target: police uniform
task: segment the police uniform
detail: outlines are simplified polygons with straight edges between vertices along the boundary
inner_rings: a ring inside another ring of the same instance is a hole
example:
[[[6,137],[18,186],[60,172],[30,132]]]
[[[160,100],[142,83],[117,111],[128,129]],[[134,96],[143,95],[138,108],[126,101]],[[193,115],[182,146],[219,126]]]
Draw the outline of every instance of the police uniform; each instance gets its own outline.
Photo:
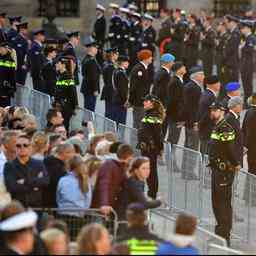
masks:
[[[232,229],[233,214],[232,205],[232,188],[234,180],[235,174],[234,168],[240,164],[239,159],[236,155],[236,133],[233,127],[224,119],[217,123],[213,130],[211,135],[210,152],[210,164],[212,171],[212,202],[213,210],[216,220],[217,224],[215,229],[215,233],[220,236],[226,239],[230,245],[230,233]]]
[[[28,71],[28,57],[29,47],[28,40],[20,33],[19,33],[16,38],[12,41],[12,45],[16,52],[17,56],[17,65],[16,78],[16,82],[21,85],[25,85],[26,80]],[[18,25],[17,24],[18,31],[22,28],[27,28],[28,24],[29,23],[25,22]]]
[[[103,63],[103,68],[102,72],[104,84],[102,91],[101,98],[101,100],[105,101],[105,117],[112,119],[114,113],[113,108],[112,98],[113,94],[113,73],[116,68],[115,64],[111,61],[107,61]],[[110,48],[112,49],[108,49],[107,52],[111,52],[115,50],[115,49]]]
[[[245,103],[247,103],[247,99],[252,95],[253,91],[253,77],[255,57],[256,41],[256,37],[251,32],[250,34],[246,36],[244,45],[242,45],[241,54],[241,64],[240,62],[241,70],[241,75],[244,91],[244,97]],[[246,22],[241,22],[241,26],[246,26],[252,28],[253,24],[254,23]]]
[[[36,90],[44,92],[43,91],[43,90],[40,77],[40,72],[45,61],[45,57],[43,53],[43,47],[42,43],[37,41],[33,41],[31,47],[31,48],[29,51],[29,59],[31,68],[30,69],[32,79],[33,83],[33,88]],[[44,30],[40,30],[34,31],[33,35],[44,34]]]
[[[119,51],[121,50],[122,46],[122,31],[123,25],[121,17],[118,15],[113,15],[110,20],[109,31],[108,38],[110,42],[110,46],[113,48],[117,47]]]
[[[90,110],[94,112],[95,110],[97,97],[94,93],[100,94],[100,81],[101,69],[95,57],[91,56],[92,55],[87,54],[83,60],[82,63],[82,73],[83,79],[81,87],[81,93],[83,94],[84,98],[84,108]],[[91,41],[87,43],[86,42],[85,46],[88,47],[95,45],[95,41]]]
[[[128,78],[126,70],[120,67],[113,71],[113,101],[112,99],[113,105],[113,120],[118,123],[116,124],[121,124],[125,125],[126,124],[127,114],[127,109],[126,105],[128,101],[129,85],[129,78]],[[120,62],[128,61],[130,60],[126,57],[120,56],[119,59]]]
[[[122,42],[120,50],[120,54],[124,55],[128,55],[129,41],[131,25],[127,19],[122,19]]]
[[[141,121],[140,127],[138,131],[138,147],[141,151],[142,155],[148,157],[150,160],[150,164],[151,170],[150,175],[147,181],[149,189],[148,196],[154,199],[156,199],[158,191],[159,182],[158,182],[157,159],[163,149],[163,144],[162,127],[163,121],[155,109],[151,109],[146,111],[144,117]],[[147,95],[143,100],[157,100],[153,95]]]
[[[79,76],[79,61],[75,51],[75,49],[71,42],[68,42],[64,49],[63,54],[63,56],[72,56],[74,58],[76,66],[75,68],[74,77],[75,84],[76,86],[80,85]],[[75,37],[79,37],[80,32],[79,31],[75,31],[73,32],[67,33],[67,36],[70,38]]]
[[[17,27],[16,29],[12,27],[11,27],[9,31],[7,33],[7,38],[8,42],[12,42],[17,36],[18,34]],[[19,24],[21,22],[21,18],[23,17],[19,16],[15,16],[13,17],[9,17],[10,25],[13,25],[14,22],[18,22]]]
[[[207,31],[204,32],[204,34],[205,38],[203,39],[201,43],[202,45],[202,60],[203,64],[204,72],[206,76],[211,76],[213,71],[214,58],[215,48],[215,40],[216,36],[214,31],[211,26]]]
[[[11,105],[11,97],[13,97],[16,90],[16,81],[15,77],[16,71],[16,64],[11,55],[11,52],[9,52],[5,55],[0,55],[0,106],[2,107],[6,107]],[[8,47],[7,43],[0,43],[0,47]]]
[[[55,103],[61,107],[61,111],[64,119],[64,124],[67,131],[69,130],[69,128],[70,120],[75,111],[75,110],[78,105],[78,99],[77,95],[75,82],[67,71],[63,73],[59,73],[57,74],[57,78],[55,90]]]
[[[238,27],[237,27],[231,31],[229,31],[229,35],[227,39],[226,48],[225,46],[223,57],[224,57],[223,61],[224,61],[223,73],[225,74],[225,82],[228,82],[239,81],[239,48],[241,37]],[[226,18],[237,22],[236,18],[229,15],[227,15]]]

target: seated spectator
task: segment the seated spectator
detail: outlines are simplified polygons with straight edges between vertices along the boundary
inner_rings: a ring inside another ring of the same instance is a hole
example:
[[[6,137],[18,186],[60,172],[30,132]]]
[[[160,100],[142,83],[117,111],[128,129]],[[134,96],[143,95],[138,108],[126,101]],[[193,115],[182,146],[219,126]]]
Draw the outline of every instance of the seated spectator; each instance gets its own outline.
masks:
[[[109,254],[111,250],[111,242],[109,234],[105,227],[101,225],[97,224],[91,224],[89,225],[84,227],[81,231],[79,235],[77,240],[78,248],[78,255],[109,255]]]
[[[64,121],[62,114],[60,111],[54,108],[50,109],[49,110],[46,117],[47,121],[47,125],[46,130],[47,131],[53,127],[54,126],[58,125],[62,125]]]
[[[38,128],[38,124],[36,119],[34,115],[29,114],[25,114],[22,120],[23,120],[23,125],[24,129],[33,129],[37,130]]]
[[[159,244],[163,242],[161,239],[149,231],[147,220],[148,218],[147,210],[144,205],[137,203],[129,205],[126,216],[127,214],[128,227],[124,235],[117,240],[122,243],[125,242],[127,243],[131,255],[138,255],[139,252],[141,256],[142,255],[154,255],[157,251]]]
[[[87,149],[86,153],[84,157],[84,161],[85,160],[93,156],[96,156],[96,154],[95,150],[99,142],[100,142],[104,140],[104,136],[101,134],[100,134],[93,136],[90,140],[90,142]]]
[[[61,137],[65,140],[67,140],[67,131],[64,125],[60,124],[61,125],[56,125],[52,127],[51,132],[57,134],[61,135]]]
[[[111,132],[106,132],[103,134],[105,139],[110,142],[114,143],[118,141],[117,135],[115,133]]]
[[[175,234],[170,236],[169,238],[170,242],[166,242],[160,245],[157,255],[199,255],[199,253],[197,249],[193,246],[193,244],[195,240],[195,234],[197,226],[197,221],[195,217],[190,216],[183,214],[177,218],[175,232]]]
[[[38,132],[33,136],[32,141],[32,158],[34,159],[41,160],[43,161],[47,152],[48,152],[49,144],[49,137],[43,132]]]
[[[101,166],[93,195],[92,208],[100,208],[104,214],[110,214],[112,209],[117,209],[117,199],[122,190],[123,186],[122,186],[126,176],[126,171],[129,164],[133,157],[133,151],[130,145],[123,144],[119,146],[117,154],[118,160],[113,159],[107,160]]]
[[[56,148],[56,147],[64,142],[63,138],[58,134],[51,134],[49,137],[49,146],[48,153],[49,155],[54,153],[53,152]]]
[[[57,186],[59,181],[61,177],[65,176],[67,172],[67,164],[73,157],[75,153],[73,145],[67,143],[63,143],[63,144],[58,145],[56,149],[55,155],[51,155],[44,160],[44,163],[50,179],[50,183],[47,189],[44,194],[45,198],[44,197],[44,202],[46,207],[55,208],[57,208],[56,196]]]
[[[58,229],[47,229],[40,234],[40,236],[47,248],[49,255],[68,255],[68,246],[67,241],[66,234]]]
[[[125,215],[128,205],[135,203],[139,203],[143,205],[147,209],[151,209],[156,208],[161,206],[161,200],[148,200],[145,196],[144,190],[147,178],[149,177],[150,171],[150,162],[148,158],[143,157],[139,157],[134,159],[129,170],[130,177],[125,181],[124,188],[121,193],[119,199],[119,204],[118,202],[119,209],[118,211],[119,219],[125,219]]]
[[[83,213],[76,211],[72,211],[72,209],[86,209],[90,208],[92,197],[92,188],[89,182],[88,174],[86,171],[86,167],[81,156],[76,155],[71,159],[69,164],[70,170],[66,175],[60,179],[58,184],[56,197],[57,201],[58,209],[58,213],[61,215],[68,215],[80,217]],[[66,209],[71,209],[71,211],[66,211]],[[60,211],[65,208],[65,211]]]
[[[96,147],[95,150],[96,156],[103,161],[109,159],[111,159],[112,155],[110,153],[110,147],[112,143],[106,140],[102,140],[104,141],[99,142]]]
[[[17,157],[15,160],[7,162],[4,168],[4,178],[7,190],[11,195],[12,198],[19,201],[26,207],[42,207],[43,203],[43,190],[48,187],[49,183],[49,178],[43,162],[36,160],[31,158],[32,153],[32,149],[31,142],[26,135],[19,135],[16,146],[17,150]]]

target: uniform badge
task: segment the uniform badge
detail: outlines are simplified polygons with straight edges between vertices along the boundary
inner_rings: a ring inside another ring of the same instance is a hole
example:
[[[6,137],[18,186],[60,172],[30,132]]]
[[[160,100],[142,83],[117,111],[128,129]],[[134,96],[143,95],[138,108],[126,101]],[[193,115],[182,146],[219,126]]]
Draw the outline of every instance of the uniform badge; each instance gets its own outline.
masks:
[[[139,71],[138,74],[139,78],[140,77],[143,75],[142,71]]]

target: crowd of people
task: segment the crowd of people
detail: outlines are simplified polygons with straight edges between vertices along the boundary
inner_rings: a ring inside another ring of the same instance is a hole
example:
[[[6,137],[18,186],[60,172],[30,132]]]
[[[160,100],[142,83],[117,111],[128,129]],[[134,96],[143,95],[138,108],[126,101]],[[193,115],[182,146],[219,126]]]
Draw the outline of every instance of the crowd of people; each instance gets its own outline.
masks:
[[[232,227],[232,187],[235,175],[243,165],[244,145],[248,150],[249,171],[255,175],[255,137],[254,133],[256,96],[253,92],[254,54],[256,43],[253,14],[249,10],[244,17],[228,15],[217,21],[212,16],[188,14],[179,9],[173,11],[161,10],[160,15],[162,25],[158,34],[154,27],[154,18],[148,13],[141,15],[135,5],[120,7],[116,4],[109,4],[112,14],[108,30],[105,15],[106,10],[101,4],[96,7],[96,20],[92,34],[82,42],[85,47],[86,55],[81,64],[75,50],[80,44],[80,33],[76,31],[66,33],[67,39],[60,44],[55,40],[46,41],[47,32],[42,29],[33,31],[33,41],[29,39],[28,22],[24,22],[21,17],[9,17],[11,28],[8,32],[5,28],[6,12],[0,13],[0,89],[1,155],[0,160],[1,192],[5,201],[16,200],[24,205],[12,204],[3,210],[3,217],[10,207],[15,210],[0,222],[0,230],[3,234],[3,241],[9,250],[24,254],[32,251],[31,245],[34,238],[30,237],[28,249],[19,248],[22,238],[32,234],[31,228],[35,226],[37,215],[33,212],[27,212],[22,208],[56,208],[59,218],[70,217],[83,220],[83,210],[96,207],[102,214],[110,216],[114,210],[120,220],[128,221],[128,231],[120,227],[120,237],[125,236],[126,245],[115,248],[118,252],[129,249],[131,253],[141,249],[171,253],[177,243],[183,238],[182,244],[192,250],[191,245],[196,222],[192,217],[182,216],[182,223],[177,222],[176,242],[166,244],[150,233],[146,225],[145,210],[160,207],[164,200],[158,197],[159,188],[157,162],[163,151],[165,138],[172,144],[178,144],[182,128],[185,127],[185,147],[208,154],[212,171],[212,196],[214,213],[217,221],[216,234],[222,236],[230,245],[230,234]],[[105,116],[119,124],[126,124],[128,107],[133,109],[133,127],[138,129],[138,148],[142,157],[135,157],[132,147],[118,140],[114,133],[96,134],[92,125],[88,123],[89,137],[81,130],[70,130],[70,120],[79,104],[77,90],[81,83],[80,91],[84,97],[84,108],[94,112],[99,94],[105,102]],[[37,119],[24,107],[10,106],[17,86],[24,86],[29,70],[33,81],[33,88],[51,96],[53,104],[47,115],[47,126],[41,132],[38,128]],[[109,233],[102,226],[92,225],[82,230],[78,237],[79,253],[110,253]],[[49,251],[66,249],[67,229],[57,223],[42,232],[41,237]],[[188,173],[174,165],[175,172],[181,172],[182,178],[189,181],[199,179],[192,167]],[[244,106],[248,109],[242,130],[240,126],[240,115]],[[13,220],[18,221],[26,215],[29,221],[17,226],[17,230],[12,227]],[[157,45],[160,50],[160,68],[155,68],[157,61]],[[88,148],[84,144],[85,138],[90,140]],[[61,249],[54,245],[58,238]],[[188,226],[184,230],[182,226],[187,220]],[[101,93],[101,75],[103,79],[103,88]],[[80,84],[80,68],[83,79]],[[238,81],[241,73],[242,85]],[[147,183],[147,197],[144,192]],[[243,99],[241,93],[242,86],[244,92]],[[217,73],[213,70],[216,63]]]

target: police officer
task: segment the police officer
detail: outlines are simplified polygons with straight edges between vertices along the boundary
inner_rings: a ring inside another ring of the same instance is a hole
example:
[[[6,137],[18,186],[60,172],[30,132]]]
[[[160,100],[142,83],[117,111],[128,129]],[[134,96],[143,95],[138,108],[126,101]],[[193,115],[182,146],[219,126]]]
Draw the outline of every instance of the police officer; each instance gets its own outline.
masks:
[[[10,23],[11,27],[7,33],[7,38],[8,42],[12,42],[16,37],[18,34],[17,25],[20,24],[22,17],[20,16],[12,16],[8,18]]]
[[[228,103],[230,99],[234,97],[239,96],[241,95],[241,91],[240,90],[241,86],[239,82],[232,82],[228,83],[225,87],[226,94],[224,98],[222,100],[222,104],[227,110],[228,108]]]
[[[112,9],[112,16],[110,20],[108,38],[110,42],[110,45],[112,48],[117,47],[120,52],[122,41],[122,20],[119,14],[119,5],[112,3],[110,3],[109,8]]]
[[[255,55],[256,43],[256,39],[255,35],[253,35],[252,31],[254,24],[254,22],[248,21],[240,21],[241,31],[245,39],[245,42],[240,46],[241,50],[241,74],[242,82],[244,90],[244,99],[246,104],[244,105],[247,105],[247,99],[252,95],[253,91],[253,75],[254,69]]]
[[[214,57],[215,49],[215,40],[216,36],[214,31],[212,27],[212,17],[207,17],[203,25],[204,27],[204,32],[201,33],[202,54],[202,59],[205,76],[211,76],[213,72]]]
[[[101,100],[105,101],[105,117],[110,118],[108,119],[113,119],[114,112],[112,99],[113,95],[113,73],[116,68],[117,64],[117,60],[119,55],[118,49],[116,48],[110,48],[106,50],[105,56],[106,60],[103,65],[103,70],[102,70],[104,85],[102,90],[101,99]]]
[[[140,50],[144,49],[149,50],[152,52],[152,53],[154,57],[155,52],[156,34],[156,32],[152,25],[154,20],[154,18],[150,15],[146,13],[143,17],[142,20],[142,26],[143,30],[141,35],[140,40],[141,45]],[[155,74],[154,67],[154,63],[152,62],[149,66],[148,68],[149,76],[150,83],[153,84],[154,78],[154,72]]]
[[[151,81],[149,77],[149,75],[148,66],[152,63],[153,59],[153,55],[151,51],[147,50],[143,50],[138,53],[138,58],[140,62],[136,65],[133,68],[130,74],[130,91],[129,102],[130,104],[133,108],[133,127],[137,129],[139,128],[141,120],[142,120],[144,114],[143,103],[142,99],[150,92]]]
[[[215,233],[227,240],[229,247],[230,245],[230,233],[232,229],[233,212],[232,209],[232,188],[236,172],[241,170],[240,159],[235,155],[236,148],[235,142],[237,138],[237,135],[233,127],[225,120],[224,116],[226,111],[225,107],[218,103],[214,103],[211,107],[211,119],[214,121],[215,125],[211,135],[210,152],[209,154],[210,158],[210,164],[212,171],[212,205],[217,224],[215,228]]]
[[[156,199],[158,191],[158,179],[157,164],[157,160],[158,156],[162,154],[163,148],[163,137],[161,132],[162,130],[162,125],[164,121],[165,117],[165,110],[161,102],[155,96],[151,95],[147,95],[144,99],[143,103],[145,112],[144,118],[141,121],[140,127],[138,131],[138,147],[141,151],[142,155],[148,157],[150,160],[150,164],[151,170],[150,175],[147,181],[149,189],[148,196],[154,199]]]
[[[223,56],[224,58],[224,63],[223,72],[225,75],[225,80],[226,82],[230,82],[239,81],[239,47],[241,39],[240,32],[238,27],[238,23],[239,21],[237,18],[230,15],[226,15],[225,18],[225,22],[227,26],[229,32],[229,36],[227,39],[227,41]]]
[[[40,81],[42,92],[43,92],[51,96],[52,97],[54,96],[55,88],[57,77],[57,75],[55,63],[57,55],[57,50],[55,47],[51,46],[47,46],[44,51],[46,58],[42,67],[40,74],[40,78],[41,82]]]
[[[130,14],[130,10],[127,8],[120,8],[120,12],[122,20],[122,42],[120,50],[120,54],[123,55],[128,55],[129,41],[130,31],[131,25],[129,19],[128,21],[128,17]]]
[[[6,16],[6,12],[1,12],[0,15],[0,43],[2,42],[6,42],[7,40],[7,35],[5,31],[5,26]]]
[[[113,120],[118,123],[116,124],[121,124],[125,125],[126,124],[127,114],[128,101],[129,87],[129,79],[127,75],[127,70],[129,66],[129,57],[120,55],[118,59],[118,67],[113,73]]]
[[[23,22],[17,25],[18,33],[17,37],[12,41],[12,45],[16,52],[17,56],[17,65],[16,82],[21,85],[25,85],[26,80],[28,71],[28,59],[29,45],[27,37],[28,37],[28,22]]]
[[[97,3],[96,12],[96,20],[94,26],[93,34],[92,35],[96,42],[99,47],[98,53],[97,56],[97,60],[100,65],[103,65],[104,60],[103,57],[103,51],[105,43],[106,35],[106,28],[107,30],[105,14],[105,9],[102,5],[98,4]]]
[[[80,85],[79,76],[79,60],[76,54],[75,49],[79,46],[80,42],[80,32],[78,31],[73,31],[66,34],[68,37],[69,38],[69,42],[67,44],[64,48],[63,55],[66,56],[71,56],[74,58],[75,62],[75,69],[74,76],[75,84],[76,86]]]
[[[3,42],[1,43],[0,44],[0,106],[2,107],[6,107],[11,105],[11,97],[13,97],[16,90],[16,81],[15,77],[16,69],[16,64],[12,56],[12,49],[10,49],[7,42]]]
[[[38,29],[33,32],[33,35],[34,39],[32,43],[31,48],[29,51],[29,55],[30,65],[31,66],[30,70],[33,83],[33,87],[34,89],[39,91],[43,91],[42,84],[41,86],[40,72],[45,60],[45,57],[43,51],[43,44],[45,41],[45,31],[42,29]]]
[[[138,61],[137,54],[140,49],[140,45],[141,47],[139,40],[142,33],[141,14],[134,12],[132,13],[131,14],[131,24],[129,42],[129,48],[130,66],[130,70],[136,65]]]
[[[221,86],[220,82],[217,76],[210,76],[205,78],[206,89],[202,94],[200,99],[199,108],[199,126],[200,146],[200,150],[202,154],[208,154],[208,149],[211,133],[214,126],[214,124],[211,119],[210,116],[210,107],[217,99],[218,98]]]
[[[96,59],[96,57],[98,50],[96,43],[94,39],[90,37],[89,37],[85,39],[84,46],[85,46],[87,51],[85,57],[82,62],[82,71],[83,79],[81,87],[81,93],[83,94],[84,98],[84,108],[94,112],[95,110],[97,97],[100,93],[100,81],[101,69]]]
[[[60,57],[56,62],[57,78],[55,90],[55,101],[54,105],[61,110],[64,120],[64,124],[67,131],[69,130],[69,128],[70,120],[75,111],[75,110],[78,105],[78,101],[75,82],[74,78],[73,69],[72,67],[75,60],[70,58],[64,57]]]

